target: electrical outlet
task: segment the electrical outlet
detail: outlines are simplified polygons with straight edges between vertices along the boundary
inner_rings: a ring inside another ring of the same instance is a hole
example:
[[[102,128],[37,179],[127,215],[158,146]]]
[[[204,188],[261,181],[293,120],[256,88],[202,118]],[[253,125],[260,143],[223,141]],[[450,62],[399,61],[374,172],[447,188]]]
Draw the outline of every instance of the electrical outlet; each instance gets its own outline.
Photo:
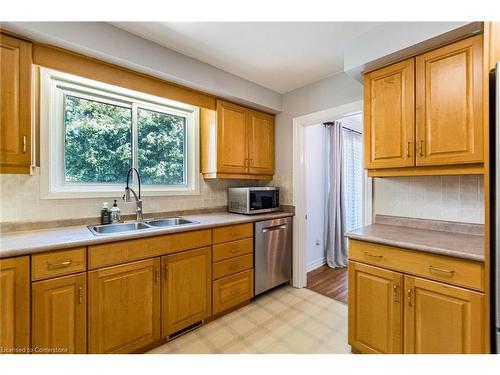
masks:
[[[318,247],[320,246],[320,241],[321,240],[317,239],[315,241],[315,246]]]

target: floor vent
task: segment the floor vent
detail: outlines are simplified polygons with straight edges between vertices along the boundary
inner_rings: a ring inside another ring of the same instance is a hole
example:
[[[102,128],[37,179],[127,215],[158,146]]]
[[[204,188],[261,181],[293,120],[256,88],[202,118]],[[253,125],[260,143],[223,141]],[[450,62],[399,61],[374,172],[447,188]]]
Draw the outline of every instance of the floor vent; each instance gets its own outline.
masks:
[[[203,321],[199,321],[191,325],[168,336],[168,341],[172,340],[189,332],[203,325]]]

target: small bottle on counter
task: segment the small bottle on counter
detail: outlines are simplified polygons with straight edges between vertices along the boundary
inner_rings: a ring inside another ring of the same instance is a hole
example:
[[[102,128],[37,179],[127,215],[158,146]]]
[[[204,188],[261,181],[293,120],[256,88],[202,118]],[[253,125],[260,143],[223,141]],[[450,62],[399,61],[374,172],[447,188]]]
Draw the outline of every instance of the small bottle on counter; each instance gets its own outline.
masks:
[[[117,223],[121,222],[121,212],[120,208],[118,208],[117,204],[117,200],[114,200],[114,202],[112,208],[110,209],[111,213],[111,222],[113,223]]]
[[[111,211],[108,206],[108,202],[104,202],[102,203],[101,216],[101,224],[103,225],[112,223],[111,222]]]

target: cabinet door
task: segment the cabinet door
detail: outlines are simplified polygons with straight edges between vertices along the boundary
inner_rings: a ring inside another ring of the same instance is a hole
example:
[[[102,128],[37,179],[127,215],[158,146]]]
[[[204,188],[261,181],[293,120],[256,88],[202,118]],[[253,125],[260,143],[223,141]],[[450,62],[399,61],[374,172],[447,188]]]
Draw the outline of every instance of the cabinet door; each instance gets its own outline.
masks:
[[[41,349],[40,353],[51,353],[58,354],[71,353],[82,354],[87,352],[87,306],[86,287],[87,281],[86,273],[73,275],[32,283],[32,347]]]
[[[129,353],[152,343],[160,339],[160,258],[156,258],[100,269],[89,273],[89,353]]]
[[[402,353],[402,327],[403,307],[401,291],[403,284],[403,274],[351,261],[349,265],[349,319],[348,330],[349,344],[364,353],[382,353],[397,354]]]
[[[416,163],[420,166],[483,162],[482,86],[482,36],[478,35],[432,51],[416,57],[416,128],[418,147]]]
[[[217,131],[217,171],[221,173],[247,173],[247,109],[230,103],[218,100],[217,103],[217,120],[218,124]]]
[[[32,58],[31,49],[31,43],[15,38],[0,34],[0,91],[0,173],[29,173],[31,161],[31,62]]]
[[[405,276],[404,284],[405,288],[405,308],[404,312],[405,326],[404,334],[405,338],[404,349],[405,353],[426,354],[451,354],[474,353],[484,353],[484,294],[461,288],[410,276]]]
[[[22,353],[26,353],[30,343],[30,293],[29,256],[20,257],[5,259],[0,259],[0,347],[7,353],[12,350],[12,353],[18,352]]]
[[[265,174],[270,175],[274,174],[274,120],[273,116],[263,113],[255,111],[250,111],[248,119],[248,144],[249,152],[248,157],[249,173],[254,174]]]
[[[364,112],[365,168],[370,169],[414,166],[414,135],[415,131],[414,124],[414,59],[412,58],[366,74],[364,78]]]
[[[211,247],[204,248],[185,252],[179,254],[162,257],[163,281],[162,295],[163,313],[163,335],[166,336],[189,326],[190,325],[200,321],[211,315]]]

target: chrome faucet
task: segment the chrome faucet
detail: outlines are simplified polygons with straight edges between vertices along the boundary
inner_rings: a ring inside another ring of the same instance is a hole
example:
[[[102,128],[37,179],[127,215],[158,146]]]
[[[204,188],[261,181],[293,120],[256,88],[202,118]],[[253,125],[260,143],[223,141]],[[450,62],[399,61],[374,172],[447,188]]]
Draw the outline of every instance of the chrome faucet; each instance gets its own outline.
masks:
[[[132,192],[135,200],[136,206],[136,220],[138,221],[143,220],[143,215],[141,195],[141,186],[140,177],[139,173],[136,168],[130,168],[127,174],[127,180],[126,184],[125,193],[123,196],[123,200],[127,202],[131,202],[130,192]],[[135,172],[138,178],[138,184],[139,194],[137,195],[135,191],[129,186],[129,182],[130,176],[133,171]]]

